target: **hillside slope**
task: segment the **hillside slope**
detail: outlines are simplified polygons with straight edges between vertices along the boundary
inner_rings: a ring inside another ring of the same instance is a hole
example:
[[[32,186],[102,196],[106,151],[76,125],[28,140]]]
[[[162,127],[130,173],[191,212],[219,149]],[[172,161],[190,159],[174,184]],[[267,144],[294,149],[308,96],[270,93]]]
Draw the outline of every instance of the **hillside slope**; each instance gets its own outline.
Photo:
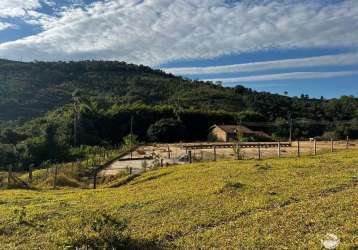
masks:
[[[314,157],[283,159],[240,161],[232,161],[176,166],[148,172],[119,187],[94,190],[83,190],[69,189],[54,191],[1,191],[0,202],[0,249],[65,249],[87,246],[98,247],[115,247],[125,249],[210,249],[214,248],[233,249],[322,249],[321,242],[328,232],[337,235],[341,240],[340,249],[356,249],[358,245],[357,237],[358,213],[357,184],[358,162],[357,151],[350,150]]]
[[[0,120],[30,119],[36,117],[41,116],[48,111],[61,107],[72,102],[72,94],[75,90],[79,90],[82,96],[96,100],[99,104],[108,107],[114,103],[125,104],[133,103],[181,105],[183,107],[189,107],[233,111],[252,110],[264,114],[270,121],[278,117],[288,117],[289,112],[295,117],[304,117],[319,120],[348,120],[353,119],[355,112],[358,107],[358,98],[346,97],[339,100],[327,100],[308,99],[306,95],[301,98],[290,98],[285,96],[256,92],[241,86],[233,88],[226,88],[210,83],[186,80],[180,77],[176,77],[148,67],[129,64],[122,62],[89,61],[77,62],[36,62],[28,63],[0,60]]]

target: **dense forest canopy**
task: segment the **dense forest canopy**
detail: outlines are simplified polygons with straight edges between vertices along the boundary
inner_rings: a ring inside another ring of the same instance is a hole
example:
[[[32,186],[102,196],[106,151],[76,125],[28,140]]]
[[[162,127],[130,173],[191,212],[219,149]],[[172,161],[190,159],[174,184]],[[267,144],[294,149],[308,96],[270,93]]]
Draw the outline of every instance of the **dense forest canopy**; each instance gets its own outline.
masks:
[[[81,156],[80,145],[87,147],[99,146],[110,147],[121,144],[129,133],[131,121],[136,139],[146,142],[153,141],[169,142],[206,140],[209,128],[214,124],[236,124],[243,123],[270,134],[272,139],[285,140],[288,136],[291,123],[293,138],[305,138],[319,136],[328,139],[341,139],[347,136],[358,139],[358,99],[352,96],[344,96],[338,99],[311,99],[306,95],[295,97],[259,92],[240,86],[230,88],[207,82],[189,80],[146,67],[120,62],[89,61],[75,62],[34,62],[28,63],[0,60],[0,169],[10,164],[25,168],[31,164],[38,166],[48,161],[71,161]]]
[[[142,103],[150,105],[163,104],[180,105],[184,108],[209,109],[216,109],[234,112],[249,110],[263,114],[269,120],[273,121],[279,117],[307,118],[317,120],[350,120],[357,116],[358,98],[345,96],[339,99],[326,100],[322,99],[311,99],[304,95],[292,98],[282,95],[258,92],[239,86],[231,88],[225,87],[208,82],[192,81],[143,66],[139,66],[122,62],[89,61],[75,62],[34,62],[28,63],[0,60],[0,120],[6,120],[29,119],[43,115],[47,112],[63,106],[72,102],[72,93],[78,89],[84,97],[94,99],[98,104],[108,108],[114,104],[125,104]]]

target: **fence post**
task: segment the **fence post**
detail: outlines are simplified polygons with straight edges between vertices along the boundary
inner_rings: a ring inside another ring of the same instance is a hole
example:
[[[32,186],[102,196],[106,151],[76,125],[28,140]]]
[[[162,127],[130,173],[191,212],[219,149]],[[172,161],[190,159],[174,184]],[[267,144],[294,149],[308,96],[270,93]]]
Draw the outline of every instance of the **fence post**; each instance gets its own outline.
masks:
[[[10,186],[12,181],[11,182],[12,176],[12,165],[9,165],[8,170],[8,186]]]
[[[201,156],[201,160],[202,162],[204,157],[203,156],[203,151],[201,150],[200,152]]]
[[[258,159],[261,159],[261,146],[259,142],[258,145]]]
[[[279,141],[278,144],[278,149],[277,154],[278,152],[278,158],[282,157],[281,156],[281,145]]]
[[[33,178],[33,166],[31,163],[29,166],[29,177],[28,175],[29,182],[31,185]]]
[[[143,167],[143,172],[146,172],[147,170],[147,162],[145,158],[143,161],[143,165],[142,169]]]
[[[169,145],[168,146],[168,158],[171,159],[171,153]]]
[[[46,169],[46,180],[49,176],[49,166],[47,166]]]
[[[190,149],[188,152],[188,158],[190,165],[192,162],[192,152]]]
[[[93,189],[96,189],[97,175],[97,170],[95,167],[94,171],[93,182]]]
[[[314,139],[314,154],[316,157],[317,153],[317,141],[318,140]]]
[[[216,146],[213,147],[214,153],[214,161],[218,160],[217,159],[216,150]]]
[[[53,185],[53,189],[57,188],[56,187],[57,178],[58,170],[58,166],[56,163],[55,167],[54,180]]]
[[[334,142],[332,138],[331,141],[331,152],[334,152]]]
[[[300,150],[300,142],[301,141],[297,140],[297,157],[300,157],[300,153],[301,155]]]
[[[347,136],[346,139],[346,149],[349,149],[349,136]]]
[[[237,155],[237,160],[240,160],[240,143],[238,143],[237,146],[237,153],[236,151]]]

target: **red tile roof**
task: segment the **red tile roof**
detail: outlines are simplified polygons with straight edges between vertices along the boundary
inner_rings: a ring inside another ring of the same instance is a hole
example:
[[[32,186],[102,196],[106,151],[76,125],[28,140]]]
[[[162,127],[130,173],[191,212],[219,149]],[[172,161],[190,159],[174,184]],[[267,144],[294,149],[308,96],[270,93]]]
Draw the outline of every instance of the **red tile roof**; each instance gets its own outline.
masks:
[[[240,125],[215,125],[223,130],[227,133],[234,133],[239,132],[241,134],[255,134],[255,132],[248,128],[244,126]]]

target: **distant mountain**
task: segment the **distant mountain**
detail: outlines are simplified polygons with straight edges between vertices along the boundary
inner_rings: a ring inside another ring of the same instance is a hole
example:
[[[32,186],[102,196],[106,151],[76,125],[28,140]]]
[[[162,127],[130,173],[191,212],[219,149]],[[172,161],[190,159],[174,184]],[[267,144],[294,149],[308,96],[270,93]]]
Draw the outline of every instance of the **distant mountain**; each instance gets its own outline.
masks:
[[[337,100],[328,100],[310,99],[306,96],[292,98],[275,94],[257,92],[240,86],[233,88],[227,88],[208,82],[192,81],[143,66],[139,66],[122,62],[94,61],[70,62],[35,62],[27,63],[4,60],[0,60],[0,121],[23,119],[29,119],[41,116],[45,113],[72,102],[72,93],[77,89],[83,97],[96,100],[100,105],[109,106],[115,103],[129,104],[134,103],[179,105],[186,108],[207,109],[219,109],[229,111],[236,111],[251,110],[262,113],[270,120],[280,117],[303,117],[318,120],[349,120],[358,116],[358,99],[353,97],[343,97]]]

